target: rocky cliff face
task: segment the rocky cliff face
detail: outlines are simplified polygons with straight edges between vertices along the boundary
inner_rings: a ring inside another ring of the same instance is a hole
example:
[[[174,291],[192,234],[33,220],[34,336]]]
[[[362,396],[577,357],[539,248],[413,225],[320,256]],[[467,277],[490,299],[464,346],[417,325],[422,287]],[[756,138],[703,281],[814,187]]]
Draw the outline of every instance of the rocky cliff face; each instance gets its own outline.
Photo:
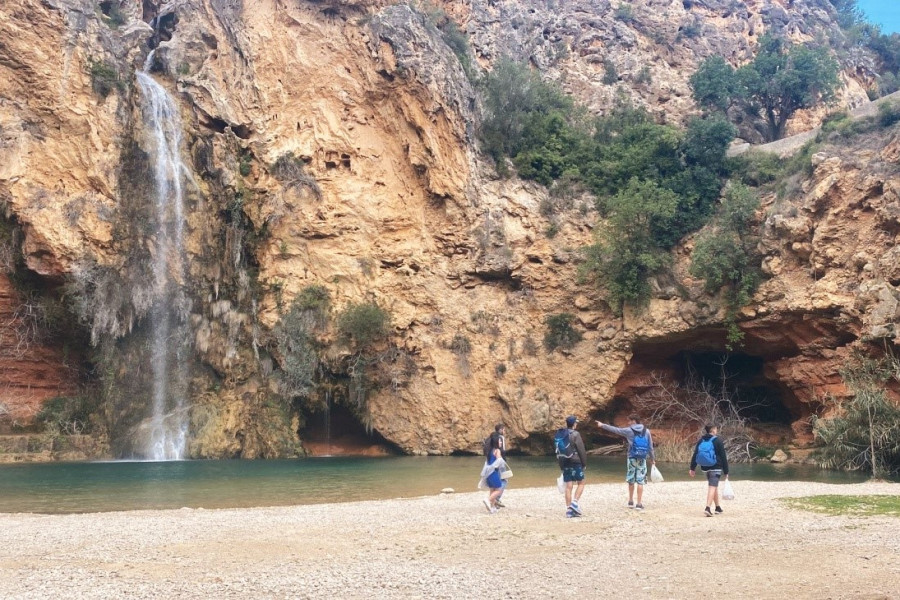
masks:
[[[28,269],[46,278],[73,280],[83,294],[82,315],[103,351],[114,452],[126,452],[145,405],[146,374],[140,366],[146,336],[148,261],[155,251],[152,233],[145,231],[150,160],[134,77],[154,47],[151,72],[178,100],[191,174],[187,241],[189,306],[193,457],[274,456],[295,453],[300,429],[316,407],[280,403],[270,332],[297,293],[313,284],[328,288],[335,307],[372,300],[392,313],[394,347],[405,363],[353,413],[389,444],[411,453],[472,452],[495,421],[504,420],[518,447],[542,452],[546,434],[568,413],[605,415],[627,409],[628,399],[653,371],[673,370],[680,353],[721,351],[723,308],[685,273],[691,240],[680,249],[674,278],[661,282],[648,311],[619,318],[610,313],[599,292],[576,284],[577,249],[591,242],[596,215],[589,198],[580,199],[562,216],[559,234],[549,238],[540,206],[547,193],[541,186],[496,178],[477,152],[474,129],[480,117],[477,96],[460,63],[426,14],[407,5],[373,1],[189,0],[135,3],[80,0],[31,1],[0,5],[0,197],[25,231],[21,251]],[[796,435],[809,436],[807,417],[819,409],[823,393],[842,393],[836,369],[856,341],[869,337],[893,339],[898,302],[893,244],[897,231],[896,140],[888,135],[883,151],[841,148],[817,157],[816,173],[787,199],[771,199],[762,218],[764,265],[770,277],[741,318],[746,354],[761,361],[759,384],[777,391]],[[598,113],[625,93],[665,120],[682,122],[692,110],[687,78],[704,57],[718,53],[740,62],[763,32],[775,29],[801,41],[834,29],[824,1],[695,2],[640,0],[627,5],[600,0],[475,1],[437,3],[468,32],[476,60],[485,67],[504,54],[528,60]],[[547,353],[541,346],[547,314],[573,312],[584,339],[571,350]],[[856,65],[848,65],[841,103],[853,106],[864,99]],[[333,363],[349,353],[331,338]],[[457,334],[469,340],[468,352],[453,351]]]

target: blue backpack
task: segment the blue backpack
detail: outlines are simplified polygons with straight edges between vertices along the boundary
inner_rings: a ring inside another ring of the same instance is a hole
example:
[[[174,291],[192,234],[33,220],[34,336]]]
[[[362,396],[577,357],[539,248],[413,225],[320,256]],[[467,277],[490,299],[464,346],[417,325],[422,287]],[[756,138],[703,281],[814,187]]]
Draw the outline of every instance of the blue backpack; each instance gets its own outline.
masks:
[[[650,439],[646,428],[639,431],[632,429],[634,433],[634,437],[629,454],[629,458],[644,459],[649,455],[650,449]]]
[[[697,464],[702,467],[710,467],[715,466],[718,462],[714,444],[713,443],[717,436],[713,436],[708,439],[701,440],[697,448],[697,457],[696,455]]]
[[[561,466],[570,459],[574,457],[575,453],[574,445],[571,439],[569,428],[562,428],[556,431],[554,438],[554,448],[556,456]]]

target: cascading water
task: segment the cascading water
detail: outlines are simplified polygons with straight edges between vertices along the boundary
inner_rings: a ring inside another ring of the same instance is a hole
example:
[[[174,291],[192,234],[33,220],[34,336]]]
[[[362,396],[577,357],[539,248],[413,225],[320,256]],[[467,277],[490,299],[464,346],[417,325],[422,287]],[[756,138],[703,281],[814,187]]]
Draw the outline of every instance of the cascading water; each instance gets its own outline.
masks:
[[[172,97],[150,74],[154,55],[151,51],[142,70],[136,74],[142,97],[142,110],[149,141],[156,147],[149,153],[154,163],[156,233],[153,251],[154,303],[151,312],[152,339],[150,352],[153,381],[152,390],[152,409],[143,456],[151,460],[179,460],[185,457],[188,429],[188,408],[185,396],[187,375],[183,353],[185,349],[187,300],[182,287],[185,275],[184,233],[185,229],[183,179],[191,173],[181,159],[180,150],[182,133],[179,115]]]

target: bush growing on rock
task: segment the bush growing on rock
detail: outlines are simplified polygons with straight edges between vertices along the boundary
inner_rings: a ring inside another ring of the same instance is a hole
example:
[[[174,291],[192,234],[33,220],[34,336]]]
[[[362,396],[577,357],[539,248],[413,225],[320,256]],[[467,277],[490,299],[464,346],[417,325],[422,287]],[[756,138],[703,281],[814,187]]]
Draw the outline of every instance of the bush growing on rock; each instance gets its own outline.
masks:
[[[814,434],[824,444],[818,455],[823,467],[857,469],[870,472],[875,479],[900,473],[900,407],[888,396],[888,386],[900,384],[900,360],[893,356],[877,359],[856,356],[841,373],[846,385],[854,395],[838,405],[838,416],[830,419],[819,419],[814,422]]]
[[[314,382],[319,361],[318,353],[319,345],[314,335],[328,326],[328,310],[330,306],[330,295],[324,287],[315,285],[304,288],[292,302],[289,310],[282,317],[274,329],[273,333],[281,359],[281,393],[287,397],[308,396],[314,386]]]
[[[390,314],[375,303],[360,303],[358,304],[351,304],[345,308],[337,318],[337,329],[345,339],[350,340],[357,349],[364,349],[387,337],[390,330]]]
[[[544,337],[544,345],[548,352],[551,352],[557,348],[569,349],[583,339],[581,333],[574,329],[572,325],[575,319],[574,315],[567,313],[562,313],[548,316],[545,320],[545,325],[548,327]]]

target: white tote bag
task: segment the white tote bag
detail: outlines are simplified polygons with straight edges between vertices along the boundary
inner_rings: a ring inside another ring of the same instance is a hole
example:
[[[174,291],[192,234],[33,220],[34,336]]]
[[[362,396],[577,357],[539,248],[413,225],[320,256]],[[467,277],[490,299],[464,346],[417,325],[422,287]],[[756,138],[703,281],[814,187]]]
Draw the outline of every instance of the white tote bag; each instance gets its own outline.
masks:
[[[558,477],[557,481],[557,485],[558,491],[562,494],[564,494],[566,490],[566,483],[564,480],[562,472]]]

